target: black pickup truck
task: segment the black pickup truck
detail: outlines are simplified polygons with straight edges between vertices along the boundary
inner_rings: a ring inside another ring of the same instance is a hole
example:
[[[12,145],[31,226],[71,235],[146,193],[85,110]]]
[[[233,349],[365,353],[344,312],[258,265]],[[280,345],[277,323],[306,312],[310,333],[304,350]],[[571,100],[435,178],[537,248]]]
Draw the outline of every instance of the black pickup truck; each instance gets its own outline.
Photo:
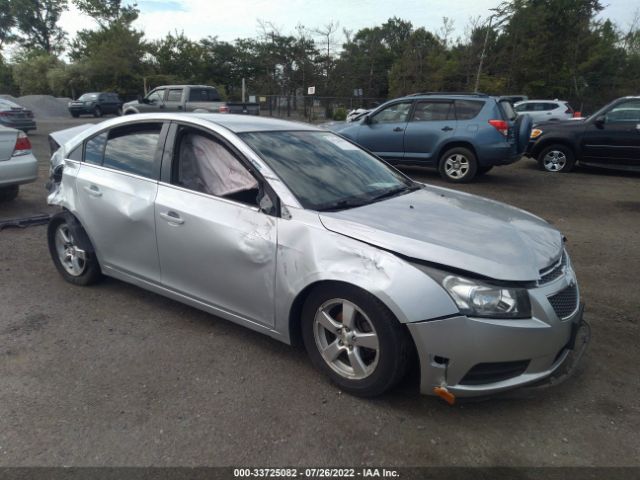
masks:
[[[227,102],[222,101],[218,92],[215,87],[203,85],[166,85],[157,87],[149,92],[145,97],[140,96],[138,100],[126,103],[123,107],[124,115],[139,113],[156,112],[160,111],[173,112],[232,113],[255,115],[260,115],[259,103]]]

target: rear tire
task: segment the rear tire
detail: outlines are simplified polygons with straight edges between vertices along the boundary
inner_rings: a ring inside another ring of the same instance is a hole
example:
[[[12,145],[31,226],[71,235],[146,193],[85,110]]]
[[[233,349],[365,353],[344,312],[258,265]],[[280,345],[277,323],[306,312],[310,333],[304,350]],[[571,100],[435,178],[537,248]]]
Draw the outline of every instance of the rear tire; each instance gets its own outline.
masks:
[[[407,330],[379,300],[367,292],[351,285],[338,284],[320,286],[311,292],[304,305],[301,322],[302,335],[306,349],[313,364],[327,375],[331,381],[350,394],[367,397],[380,395],[398,383],[406,374],[413,351],[413,343]]]
[[[79,113],[71,113],[71,115],[73,118],[77,118],[79,117]]]
[[[4,187],[0,188],[0,201],[11,201],[15,200],[18,195],[19,191],[19,185],[10,185],[12,186]]]
[[[60,273],[66,281],[75,285],[84,286],[94,284],[103,278],[99,264],[94,252],[80,249],[77,241],[74,237],[71,228],[72,222],[77,222],[69,213],[63,212],[53,216],[48,225],[47,235],[49,251],[54,264]]]
[[[575,167],[575,156],[572,150],[567,146],[560,144],[555,144],[546,147],[541,151],[537,158],[539,166],[542,170],[553,173],[561,172],[562,173],[568,173]]]
[[[118,107],[115,113],[117,116],[121,116],[123,115],[123,111],[122,107]]]
[[[456,147],[446,151],[440,158],[438,170],[443,179],[453,183],[466,183],[471,181],[475,177],[478,170],[478,165],[477,160],[473,152],[466,148],[460,147]]]

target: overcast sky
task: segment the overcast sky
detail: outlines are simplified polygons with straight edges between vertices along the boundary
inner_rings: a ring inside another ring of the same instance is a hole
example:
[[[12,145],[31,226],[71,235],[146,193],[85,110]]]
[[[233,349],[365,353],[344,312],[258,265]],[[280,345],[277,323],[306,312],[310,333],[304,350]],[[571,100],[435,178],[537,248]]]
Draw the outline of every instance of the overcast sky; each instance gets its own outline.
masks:
[[[294,34],[296,25],[301,24],[308,28],[320,27],[331,22],[339,22],[341,31],[343,27],[354,32],[364,27],[380,25],[393,16],[412,21],[413,27],[422,27],[435,32],[442,26],[442,17],[453,19],[455,29],[454,38],[463,34],[470,17],[487,17],[491,14],[490,9],[499,4],[501,0],[139,0],[140,17],[136,22],[135,27],[144,31],[148,39],[161,38],[169,32],[182,31],[190,38],[195,40],[209,36],[216,36],[221,40],[232,41],[238,38],[256,37],[258,32],[258,19],[273,23],[284,34]],[[640,0],[610,0],[602,2],[606,7],[601,16],[610,18],[624,29],[628,28],[634,13],[640,8]],[[70,33],[70,39],[81,28],[92,28],[96,25],[90,18],[78,14],[76,9],[63,14],[61,21],[63,28]],[[339,45],[344,42],[342,32],[335,38]]]

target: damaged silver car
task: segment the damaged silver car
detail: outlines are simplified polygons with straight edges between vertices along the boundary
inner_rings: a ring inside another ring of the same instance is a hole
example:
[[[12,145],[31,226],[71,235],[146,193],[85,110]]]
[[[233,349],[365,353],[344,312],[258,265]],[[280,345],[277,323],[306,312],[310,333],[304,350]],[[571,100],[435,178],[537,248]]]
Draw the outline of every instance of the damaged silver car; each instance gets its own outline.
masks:
[[[468,194],[417,183],[349,141],[333,133],[307,125],[271,119],[212,114],[140,114],[52,135],[61,146],[52,157],[49,203],[62,209],[50,222],[47,239],[54,264],[67,282],[88,286],[107,274],[272,336],[285,343],[303,342],[313,363],[344,391],[363,396],[379,395],[399,382],[413,363],[419,362],[422,393],[436,394],[451,402],[457,397],[491,394],[548,379],[576,363],[588,340],[576,277],[561,234],[542,219],[516,208]]]

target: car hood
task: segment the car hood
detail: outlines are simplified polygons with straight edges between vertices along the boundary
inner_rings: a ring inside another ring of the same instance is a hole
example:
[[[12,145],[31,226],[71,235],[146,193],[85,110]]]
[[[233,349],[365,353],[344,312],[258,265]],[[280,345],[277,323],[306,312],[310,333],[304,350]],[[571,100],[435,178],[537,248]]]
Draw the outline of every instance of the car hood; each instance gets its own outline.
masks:
[[[540,270],[546,268],[559,258],[562,252],[563,240],[561,233],[540,218],[517,208],[476,196],[438,187],[426,186],[417,191],[360,207],[336,212],[320,212],[320,220],[327,229],[397,253],[406,257],[467,271],[493,279],[511,281],[537,281],[540,277]]]

